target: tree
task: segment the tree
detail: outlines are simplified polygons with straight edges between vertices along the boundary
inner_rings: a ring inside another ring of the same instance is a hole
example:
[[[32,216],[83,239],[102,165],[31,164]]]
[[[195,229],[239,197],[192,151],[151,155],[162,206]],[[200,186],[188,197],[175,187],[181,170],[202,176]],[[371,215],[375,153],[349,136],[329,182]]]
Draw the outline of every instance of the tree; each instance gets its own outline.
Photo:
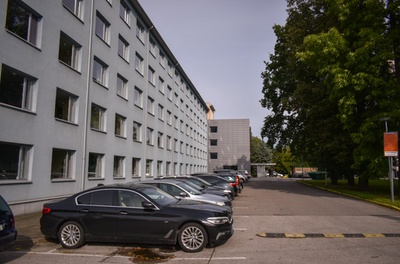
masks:
[[[303,155],[305,160],[320,168],[329,172],[334,183],[338,176],[344,175],[352,182],[352,175],[357,171],[366,185],[369,178],[382,174],[387,169],[382,155],[382,123],[379,118],[390,116],[395,128],[398,128],[399,113],[398,73],[397,68],[399,40],[399,2],[393,0],[388,2],[369,0],[288,0],[288,18],[285,26],[274,26],[277,39],[275,54],[270,56],[270,62],[266,64],[266,70],[261,74],[264,80],[262,106],[271,110],[273,114],[265,118],[262,136],[267,136],[269,145],[290,146],[295,156]],[[387,61],[394,62],[394,67],[390,68]]]

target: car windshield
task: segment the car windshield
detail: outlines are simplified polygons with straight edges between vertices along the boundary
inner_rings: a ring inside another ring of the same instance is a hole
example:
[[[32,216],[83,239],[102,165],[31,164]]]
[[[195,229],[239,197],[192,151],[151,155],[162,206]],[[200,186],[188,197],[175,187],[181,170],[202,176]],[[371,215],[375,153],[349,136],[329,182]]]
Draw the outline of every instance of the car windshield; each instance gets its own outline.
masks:
[[[203,193],[202,192],[188,184],[183,182],[180,182],[176,184],[191,194],[195,195],[199,195]]]
[[[176,203],[178,202],[178,199],[171,195],[165,192],[160,189],[154,187],[148,186],[149,187],[145,186],[147,187],[142,187],[140,190],[154,201],[159,204],[159,205],[164,206]]]
[[[192,178],[190,179],[194,182],[196,182],[200,185],[203,185],[207,187],[211,186],[211,184],[204,180],[199,178]]]

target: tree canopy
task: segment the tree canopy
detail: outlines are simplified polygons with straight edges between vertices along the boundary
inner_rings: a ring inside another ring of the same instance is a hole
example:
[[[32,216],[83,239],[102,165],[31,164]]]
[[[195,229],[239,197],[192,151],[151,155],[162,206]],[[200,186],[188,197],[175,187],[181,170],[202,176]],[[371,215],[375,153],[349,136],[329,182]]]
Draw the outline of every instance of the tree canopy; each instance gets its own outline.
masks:
[[[266,137],[269,145],[281,149],[289,146],[294,156],[301,156],[312,165],[329,172],[332,182],[343,175],[352,180],[353,174],[358,174],[366,184],[370,178],[387,175],[387,161],[383,155],[383,134],[385,127],[382,118],[390,117],[389,130],[398,132],[400,116],[400,67],[400,56],[399,52],[400,38],[400,0],[288,0],[288,17],[284,26],[275,25],[274,29],[277,39],[274,53],[270,57],[262,74],[264,96],[259,102],[273,113],[265,117],[261,136]]]

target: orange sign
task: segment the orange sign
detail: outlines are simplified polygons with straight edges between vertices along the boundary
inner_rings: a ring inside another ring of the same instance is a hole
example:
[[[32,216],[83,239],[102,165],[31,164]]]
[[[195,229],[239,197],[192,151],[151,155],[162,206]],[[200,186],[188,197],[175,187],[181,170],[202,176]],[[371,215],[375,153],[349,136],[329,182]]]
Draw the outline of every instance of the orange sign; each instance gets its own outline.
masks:
[[[398,155],[398,132],[387,132],[385,133],[384,134],[384,156],[387,157],[397,157]]]

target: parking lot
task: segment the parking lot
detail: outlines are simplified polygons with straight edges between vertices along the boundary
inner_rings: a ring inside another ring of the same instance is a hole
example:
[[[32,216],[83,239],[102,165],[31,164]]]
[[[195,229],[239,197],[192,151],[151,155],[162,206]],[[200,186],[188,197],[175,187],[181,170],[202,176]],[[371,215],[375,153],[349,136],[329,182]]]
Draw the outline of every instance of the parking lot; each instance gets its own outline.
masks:
[[[400,242],[400,213],[386,208],[308,187],[289,179],[265,178],[253,178],[246,184],[244,189],[233,202],[235,233],[225,244],[206,249],[198,253],[186,253],[173,247],[156,247],[141,245],[111,244],[88,244],[78,249],[72,250],[63,249],[58,243],[45,240],[39,229],[40,214],[16,217],[16,222],[19,234],[17,243],[14,247],[0,254],[0,263],[119,263],[159,263],[163,262],[174,263],[349,263],[396,263],[400,257],[398,246]]]

